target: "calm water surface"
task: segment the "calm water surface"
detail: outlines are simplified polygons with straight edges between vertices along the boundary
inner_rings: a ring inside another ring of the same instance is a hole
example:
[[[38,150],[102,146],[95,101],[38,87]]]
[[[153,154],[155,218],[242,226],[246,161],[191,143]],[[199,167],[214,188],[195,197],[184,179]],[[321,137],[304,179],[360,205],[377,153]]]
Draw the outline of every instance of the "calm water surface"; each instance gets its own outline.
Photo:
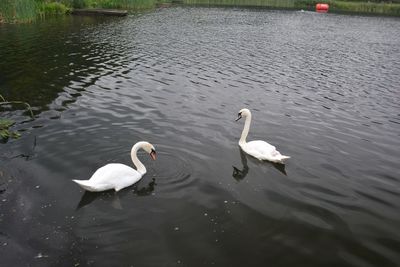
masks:
[[[37,118],[32,122],[23,110],[3,110],[2,116],[18,121],[14,129],[22,131],[22,138],[0,145],[0,265],[9,266],[384,266],[399,266],[400,262],[400,30],[400,19],[296,12],[193,8],[176,7],[120,18],[67,17],[26,25],[0,25],[0,93],[8,99],[30,101]],[[139,140],[149,140],[158,149],[158,161],[152,162],[146,153],[139,154],[149,171],[139,183],[120,192],[86,193],[70,180],[88,178],[99,167],[110,162],[130,163],[130,147]],[[253,112],[253,122],[249,138],[265,140],[277,146],[282,153],[292,157],[284,167],[255,160],[241,153],[237,144],[244,121],[234,122],[238,110],[248,106]]]

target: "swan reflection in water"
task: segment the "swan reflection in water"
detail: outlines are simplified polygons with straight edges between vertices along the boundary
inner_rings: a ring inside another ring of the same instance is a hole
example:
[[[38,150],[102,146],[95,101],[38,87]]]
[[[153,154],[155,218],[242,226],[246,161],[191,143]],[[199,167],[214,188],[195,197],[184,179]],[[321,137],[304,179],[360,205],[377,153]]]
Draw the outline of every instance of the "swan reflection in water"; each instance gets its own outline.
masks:
[[[238,149],[240,150],[240,154],[241,160],[243,166],[242,170],[239,169],[234,166],[232,166],[233,168],[233,172],[232,176],[234,177],[236,181],[240,181],[245,178],[249,170],[249,168],[247,164],[247,157],[245,153],[242,149]]]
[[[287,175],[286,171],[285,170],[285,164],[269,162],[270,161],[261,161],[253,157],[249,156],[241,149],[238,150],[240,150],[240,154],[241,160],[243,167],[242,169],[236,168],[238,167],[233,166],[233,171],[232,175],[235,180],[239,182],[245,178],[249,171],[249,168],[247,162],[247,158],[249,157],[251,161],[255,163],[256,164],[269,164],[271,165],[280,172],[285,175]]]
[[[86,191],[81,198],[80,202],[78,203],[77,210],[91,203],[98,198],[102,198],[103,200],[111,202],[111,206],[118,210],[123,208],[120,201],[120,197],[126,195],[131,190],[121,190],[118,194],[113,190],[109,190],[104,192],[94,192]],[[150,183],[147,186],[139,188],[137,183],[133,187],[133,194],[140,196],[147,196],[152,194],[154,190],[156,185],[155,178],[154,177]]]

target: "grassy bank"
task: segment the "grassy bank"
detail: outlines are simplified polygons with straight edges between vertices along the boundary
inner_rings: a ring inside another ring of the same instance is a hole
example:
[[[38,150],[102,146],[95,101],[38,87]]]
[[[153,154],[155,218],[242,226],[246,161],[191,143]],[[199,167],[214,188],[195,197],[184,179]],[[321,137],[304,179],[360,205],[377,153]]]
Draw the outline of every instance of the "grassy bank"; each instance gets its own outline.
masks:
[[[37,12],[37,5],[36,1],[32,0],[0,0],[0,22],[12,22],[16,21],[27,22],[32,20],[36,16]]]
[[[6,22],[10,23],[17,22],[29,22],[39,18],[50,16],[57,14],[66,14],[73,8],[109,8],[118,9],[139,10],[153,8],[157,3],[164,2],[181,2],[187,5],[216,6],[255,7],[282,9],[294,9],[315,10],[315,3],[322,2],[330,4],[330,12],[347,12],[371,14],[400,16],[400,0],[394,0],[387,2],[376,0],[373,1],[355,0],[348,1],[344,0],[327,0],[323,1],[313,0],[0,0],[0,22]]]
[[[318,3],[329,3],[331,12],[350,12],[355,13],[376,14],[383,15],[400,16],[400,0],[394,0],[389,2],[377,1],[359,1],[355,0],[351,1],[341,0],[343,1],[329,0],[254,0],[183,0],[183,3],[189,5],[214,6],[223,6],[246,7],[257,7],[281,9],[294,9],[315,10],[315,5]]]
[[[287,9],[294,9],[296,4],[294,0],[183,0],[183,3],[189,5],[215,6],[233,6],[238,7],[242,6],[257,7],[280,8]]]
[[[71,8],[71,5],[68,5],[68,1],[64,1],[65,3],[61,1],[32,0],[0,0],[0,22],[13,23],[21,23],[34,21],[35,19],[53,15],[61,14],[65,14],[69,12]]]
[[[0,22],[13,23],[29,22],[41,18],[54,15],[68,13],[74,8],[109,8],[118,9],[139,10],[153,8],[155,5],[157,0],[0,0]]]
[[[138,10],[147,9],[151,8],[155,6],[156,0],[72,0],[72,6],[75,8],[104,8],[117,9]]]
[[[385,3],[363,2],[357,2],[335,1],[328,1],[330,4],[330,10],[334,12],[350,12],[359,13],[374,14],[383,15],[400,16],[400,3]]]

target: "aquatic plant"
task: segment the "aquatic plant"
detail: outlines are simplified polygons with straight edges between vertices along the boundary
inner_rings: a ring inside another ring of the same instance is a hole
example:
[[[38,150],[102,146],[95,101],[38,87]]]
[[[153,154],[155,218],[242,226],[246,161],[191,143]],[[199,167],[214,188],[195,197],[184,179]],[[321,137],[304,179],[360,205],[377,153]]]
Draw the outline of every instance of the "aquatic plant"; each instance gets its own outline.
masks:
[[[4,119],[0,118],[0,141],[3,142],[7,141],[10,138],[15,138],[15,139],[20,137],[20,134],[16,132],[12,131],[9,130],[9,128],[15,124],[15,122],[11,120],[8,119]]]
[[[1,118],[0,119],[0,140],[1,142],[5,142],[10,138],[19,138],[20,134],[16,132],[8,130],[15,124],[15,121],[9,119]],[[1,94],[0,97],[0,106],[5,105],[24,105],[25,107],[30,113],[31,118],[35,118],[33,113],[31,107],[27,102],[19,101],[7,101]]]

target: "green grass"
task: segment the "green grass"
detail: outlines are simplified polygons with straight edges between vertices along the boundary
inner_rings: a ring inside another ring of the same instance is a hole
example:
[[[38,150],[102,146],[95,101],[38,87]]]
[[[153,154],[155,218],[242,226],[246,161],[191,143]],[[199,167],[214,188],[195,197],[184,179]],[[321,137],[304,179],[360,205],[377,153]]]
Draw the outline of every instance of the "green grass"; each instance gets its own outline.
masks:
[[[60,2],[53,2],[42,0],[0,0],[0,22],[15,23],[19,23],[30,22],[35,20],[39,17],[43,17],[48,15],[63,14],[68,13],[70,9],[67,5]]]
[[[36,15],[36,0],[0,0],[0,20],[6,22],[29,22],[35,19]]]
[[[154,7],[156,2],[155,0],[78,0],[79,2],[78,7],[104,8],[117,9],[122,9],[135,10],[146,9]],[[74,1],[77,2],[77,0]]]
[[[69,13],[71,8],[70,8],[64,4],[59,2],[39,2],[37,5],[37,12],[40,17],[44,17],[54,15],[59,15]]]
[[[295,8],[295,4],[296,0],[183,0],[184,5],[185,4],[192,5],[198,5],[221,6],[252,6],[258,7],[281,8]]]
[[[139,10],[153,8],[156,4],[158,0],[0,0],[0,22],[14,23],[29,22],[33,21],[39,17],[43,18],[49,16],[69,13],[72,8],[107,8],[118,9]]]
[[[37,17],[44,17],[57,14],[66,14],[73,8],[106,8],[136,10],[149,9],[154,7],[157,3],[170,2],[174,0],[0,0],[0,22],[9,22],[9,23],[34,21]],[[232,6],[261,7],[281,9],[296,9],[315,10],[315,3],[322,2],[330,4],[330,11],[337,12],[350,12],[400,16],[400,0],[385,1],[375,0],[353,0],[349,1],[343,0],[327,0],[323,1],[313,0],[182,0],[182,4],[191,5],[214,6]]]
[[[355,0],[351,1],[321,0],[183,0],[184,4],[192,5],[211,6],[247,6],[271,8],[288,9],[296,9],[315,10],[315,5],[318,3],[328,3],[330,6],[330,11],[337,12],[348,12],[372,14],[376,14],[400,16],[400,0],[394,0],[389,2],[385,2],[377,0],[373,1],[369,1]]]
[[[362,2],[355,2],[335,1],[330,1],[330,11],[347,12],[363,13],[378,14],[383,14],[396,16],[400,16],[400,3],[384,3]]]

